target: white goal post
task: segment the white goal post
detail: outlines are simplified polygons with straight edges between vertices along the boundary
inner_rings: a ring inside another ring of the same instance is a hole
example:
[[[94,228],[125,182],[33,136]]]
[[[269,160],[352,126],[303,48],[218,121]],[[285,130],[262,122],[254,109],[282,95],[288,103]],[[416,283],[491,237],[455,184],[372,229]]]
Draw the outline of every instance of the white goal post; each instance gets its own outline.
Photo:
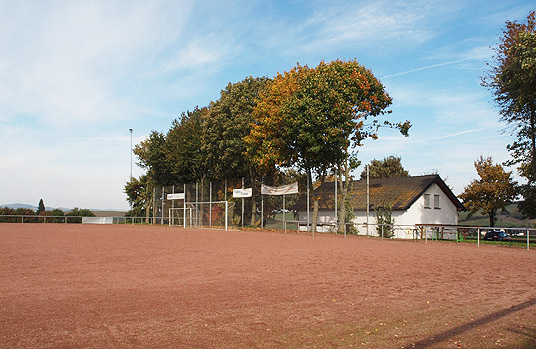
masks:
[[[186,229],[187,223],[188,218],[190,222],[189,226],[192,226],[193,214],[192,212],[193,208],[191,207],[182,207],[178,208],[170,208],[169,211],[169,226],[183,225],[184,229],[185,227]],[[178,220],[178,224],[176,223]],[[182,223],[181,221],[182,218]]]
[[[175,208],[169,208],[169,226],[180,225],[181,217],[182,215],[182,224],[185,229],[187,225],[187,221],[189,221],[189,226],[202,226],[205,221],[208,220],[208,226],[212,226],[212,223],[216,220],[221,221],[221,218],[223,218],[225,230],[228,231],[229,205],[229,201],[211,201],[207,202],[184,202],[185,207]],[[179,224],[175,224],[178,219]]]

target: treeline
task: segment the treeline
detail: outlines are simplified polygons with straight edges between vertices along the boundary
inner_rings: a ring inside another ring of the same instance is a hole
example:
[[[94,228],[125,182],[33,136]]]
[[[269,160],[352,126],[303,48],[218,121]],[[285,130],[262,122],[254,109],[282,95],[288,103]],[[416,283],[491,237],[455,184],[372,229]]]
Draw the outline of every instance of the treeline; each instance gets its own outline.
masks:
[[[49,222],[56,222],[60,223],[64,221],[62,217],[95,217],[94,213],[88,209],[80,209],[76,207],[69,211],[65,212],[60,209],[54,209],[49,211],[43,210],[39,210],[35,211],[31,209],[27,208],[19,208],[15,209],[7,207],[0,207],[0,216],[28,216],[51,217],[51,218],[46,220]],[[16,219],[12,219],[9,217],[0,217],[0,222],[10,222],[21,221]],[[33,220],[29,218],[25,222],[30,222]],[[39,221],[39,218],[35,218],[34,221]],[[75,222],[74,220],[70,220],[70,222]]]
[[[65,212],[60,209],[55,209],[48,211],[44,211],[38,212],[28,208],[19,208],[15,209],[8,207],[0,207],[0,215],[15,215],[38,216],[56,216],[60,217],[67,216],[78,216],[95,217],[94,213],[88,209],[80,209],[76,207],[69,211]]]
[[[411,126],[408,121],[395,123],[381,117],[390,114],[388,108],[393,101],[379,80],[374,77],[373,73],[355,60],[349,61],[337,60],[329,63],[321,62],[315,69],[298,64],[288,72],[279,73],[272,78],[251,76],[237,83],[230,83],[220,92],[220,98],[204,107],[197,107],[190,111],[183,112],[173,123],[166,133],[154,131],[144,140],[135,146],[134,152],[146,173],[138,178],[133,178],[125,185],[125,191],[133,208],[129,216],[149,216],[154,198],[154,187],[185,183],[200,183],[202,189],[207,181],[246,177],[250,183],[259,183],[262,177],[264,183],[276,185],[288,180],[285,176],[299,177],[322,182],[329,175],[336,175],[344,203],[347,192],[347,184],[351,170],[359,165],[356,149],[368,138],[377,139],[379,127],[397,128],[406,137]],[[254,185],[250,218],[254,225],[257,208],[258,189]],[[341,205],[340,224],[344,225],[344,205]]]

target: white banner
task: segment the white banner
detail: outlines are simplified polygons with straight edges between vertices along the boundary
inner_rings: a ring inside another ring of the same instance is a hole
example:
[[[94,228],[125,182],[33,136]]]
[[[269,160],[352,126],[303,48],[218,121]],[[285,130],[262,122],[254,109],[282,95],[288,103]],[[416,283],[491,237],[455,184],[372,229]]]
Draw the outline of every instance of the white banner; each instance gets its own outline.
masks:
[[[298,188],[298,182],[296,182],[291,184],[283,186],[275,187],[268,186],[266,185],[262,185],[261,189],[261,193],[264,195],[280,195],[297,194],[299,193]]]
[[[185,194],[183,193],[176,193],[174,194],[167,194],[167,200],[184,200],[185,198]]]
[[[233,198],[243,198],[252,197],[252,188],[247,188],[243,189],[233,189]]]

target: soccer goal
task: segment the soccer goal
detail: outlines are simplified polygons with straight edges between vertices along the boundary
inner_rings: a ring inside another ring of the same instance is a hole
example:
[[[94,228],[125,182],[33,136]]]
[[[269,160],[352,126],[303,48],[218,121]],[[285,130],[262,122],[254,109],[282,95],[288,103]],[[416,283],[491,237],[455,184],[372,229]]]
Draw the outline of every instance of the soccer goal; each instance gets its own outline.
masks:
[[[229,213],[229,203],[226,201],[214,201],[210,202],[186,202],[185,207],[179,208],[173,208],[169,210],[170,224],[171,225],[187,227],[221,227],[228,231]]]
[[[172,208],[169,209],[169,226],[183,226],[184,228],[193,226],[193,211],[192,213],[193,207],[188,207]]]

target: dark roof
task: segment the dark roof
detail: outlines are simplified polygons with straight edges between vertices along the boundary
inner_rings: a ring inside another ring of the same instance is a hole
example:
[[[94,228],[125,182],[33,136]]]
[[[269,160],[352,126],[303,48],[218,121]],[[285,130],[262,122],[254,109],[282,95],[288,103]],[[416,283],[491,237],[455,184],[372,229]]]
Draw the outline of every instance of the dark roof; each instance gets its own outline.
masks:
[[[371,209],[380,207],[386,205],[391,205],[393,210],[407,210],[432,184],[437,184],[456,207],[460,211],[465,209],[462,204],[440,177],[439,175],[420,176],[392,178],[370,179],[369,188],[370,192],[369,201]],[[366,180],[351,181],[348,195],[350,199],[351,205],[355,210],[366,210]],[[319,210],[334,210],[334,182],[325,182],[314,191],[314,196],[321,197],[319,204]],[[306,199],[302,196],[294,208],[295,210],[302,211],[306,211]],[[311,198],[311,209],[313,201]]]

